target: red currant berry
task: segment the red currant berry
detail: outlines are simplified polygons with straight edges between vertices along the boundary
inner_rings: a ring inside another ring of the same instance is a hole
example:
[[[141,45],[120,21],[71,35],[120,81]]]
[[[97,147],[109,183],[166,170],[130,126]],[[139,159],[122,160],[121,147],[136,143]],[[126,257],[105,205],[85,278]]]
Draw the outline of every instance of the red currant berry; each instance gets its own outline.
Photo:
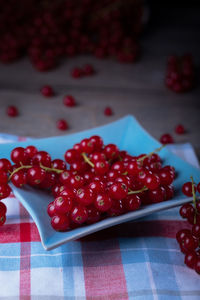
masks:
[[[185,129],[183,125],[179,124],[175,127],[175,132],[178,134],[184,134],[185,133]]]
[[[93,66],[89,64],[85,64],[87,65],[83,66],[83,70],[82,68],[84,75],[89,76],[94,74],[95,72]]]
[[[192,210],[193,213],[194,209],[193,206],[191,204],[187,203],[183,205],[182,205],[179,212],[182,218],[188,218]]]
[[[46,172],[42,168],[38,166],[35,166],[33,167],[29,169],[28,168],[27,175],[27,182],[31,185],[39,185],[45,178]]]
[[[71,76],[76,79],[81,78],[83,76],[83,72],[82,69],[75,67],[77,68],[74,68],[71,72]]]
[[[46,85],[42,87],[40,91],[41,91],[41,94],[45,97],[51,97],[55,95],[54,91],[52,87],[48,85]]]
[[[61,186],[59,189],[59,191],[58,196],[62,196],[63,195],[69,197],[69,198],[74,199],[75,197],[73,190],[69,187],[67,186]]]
[[[0,170],[0,183],[2,184],[6,184],[8,181],[7,172],[2,170]]]
[[[93,162],[100,161],[105,161],[106,157],[105,157],[104,153],[100,152],[94,152],[92,153],[91,153],[89,157],[91,161],[91,162],[95,163]]]
[[[54,203],[56,213],[65,214],[71,211],[73,205],[72,200],[70,197],[62,195],[63,196],[57,196],[59,197],[55,198]]]
[[[194,251],[187,253],[185,256],[185,261],[184,261],[186,265],[190,268],[194,269],[195,264],[197,260],[197,256],[195,252],[196,251]]]
[[[87,209],[84,206],[78,205],[74,207],[71,212],[70,216],[72,221],[75,223],[80,225],[87,221],[88,215]]]
[[[101,137],[99,136],[93,136],[89,138],[90,142],[92,142],[94,147],[94,151],[101,151],[103,146],[103,141]]]
[[[11,181],[16,187],[20,188],[24,185],[26,184],[27,180],[26,173],[23,171],[25,170],[21,170],[13,174],[12,178],[11,176]]]
[[[77,189],[81,188],[84,184],[84,180],[82,176],[76,175],[71,175],[70,179],[70,183],[71,187]]]
[[[92,224],[98,222],[100,219],[100,213],[95,207],[91,205],[92,206],[88,206],[87,208],[88,216],[86,223],[88,224]]]
[[[158,176],[159,176],[160,181],[161,185],[169,185],[173,182],[174,178],[174,174],[173,176],[172,172],[161,169],[159,172]]]
[[[192,234],[196,239],[200,239],[200,224],[194,224],[192,227]]]
[[[105,185],[102,181],[98,180],[100,181],[94,181],[90,182],[89,187],[93,192],[95,194],[97,194],[103,192],[105,189]]]
[[[4,215],[5,216],[1,216],[0,219],[0,226],[3,226],[6,221],[6,216]]]
[[[76,198],[77,202],[85,206],[87,206],[93,203],[95,199],[95,195],[93,191],[87,187],[83,187],[81,188],[77,191]]]
[[[61,184],[59,183],[55,184],[52,188],[51,191],[54,197],[57,197],[59,195],[60,191]]]
[[[62,170],[66,170],[66,164],[63,160],[59,159],[56,159],[52,161],[52,168],[55,169]]]
[[[3,171],[8,172],[11,168],[11,164],[9,160],[7,159],[3,158],[1,159],[0,160],[0,170]]]
[[[141,165],[138,161],[134,160],[136,161],[132,161],[129,163],[128,164],[126,168],[127,171],[129,175],[133,175],[133,176],[138,174],[139,172],[143,171],[143,169]]]
[[[96,174],[101,175],[103,175],[108,172],[109,168],[109,163],[106,161],[96,161],[94,164],[94,169]]]
[[[125,206],[127,211],[134,211],[138,209],[141,205],[141,198],[136,194],[130,194],[132,195],[128,195],[125,199]]]
[[[108,160],[117,158],[119,154],[119,150],[117,146],[113,144],[110,144],[106,145],[103,151],[105,155]]]
[[[189,252],[190,251],[191,251],[195,250],[198,246],[198,240],[195,239],[191,236],[193,235],[188,235],[184,238],[183,242],[183,246],[185,250]]]
[[[34,156],[38,151],[36,147],[31,145],[29,147],[28,145],[25,149],[25,153],[26,152],[29,158],[33,158]]]
[[[165,189],[161,186],[156,189],[154,190],[149,190],[148,192],[148,196],[151,203],[156,203],[164,201],[166,196]]]
[[[0,184],[0,200],[5,198],[9,197],[10,193],[11,193],[11,189],[8,184]]]
[[[187,236],[191,234],[191,231],[188,229],[182,229],[178,231],[176,235],[176,238],[179,244],[181,244],[185,238]]]
[[[192,197],[192,183],[191,182],[187,182],[183,184],[185,185],[182,186],[182,190],[183,194],[189,197]],[[194,187],[196,193],[196,188],[194,185]]]
[[[42,180],[42,181],[38,186],[43,189],[49,189],[56,184],[57,180],[57,174],[54,172],[46,172],[44,180]]]
[[[109,194],[112,199],[118,200],[122,199],[126,197],[128,193],[128,188],[126,184],[122,183],[118,183],[120,182],[116,183],[110,186],[109,190]]]
[[[90,141],[92,140],[85,138],[87,139],[82,140],[80,144],[81,146],[82,152],[89,154],[93,152],[94,150],[94,146],[93,142]]]
[[[124,204],[122,200],[116,200],[112,202],[112,205],[110,209],[109,210],[108,212],[107,210],[108,215],[112,217],[121,215],[122,214],[125,212]]]
[[[36,153],[33,157],[33,165],[41,165],[47,167],[49,167],[50,169],[51,165],[51,158],[49,154],[45,151],[40,151]]]
[[[0,202],[0,217],[4,216],[5,214],[6,216],[7,209],[6,205],[1,201]]]
[[[167,133],[165,134],[163,134],[160,138],[160,142],[163,144],[170,144],[174,143],[173,137],[169,134]]]
[[[77,161],[71,164],[70,166],[70,170],[78,173],[82,173],[81,174],[88,170],[89,166],[88,164],[83,161],[79,160],[81,161]]]
[[[70,95],[66,95],[63,99],[63,103],[65,106],[72,107],[76,106],[76,101],[74,97]]]
[[[59,130],[63,130],[63,131],[68,129],[69,128],[68,123],[63,119],[61,119],[57,121],[57,127]]]
[[[74,145],[73,148],[73,149],[77,151],[78,154],[81,154],[82,152],[82,151],[80,143],[78,143]]]
[[[80,159],[80,154],[74,149],[70,149],[66,151],[64,156],[67,163],[71,164],[75,162]]]
[[[67,216],[62,214],[58,215],[54,215],[51,220],[51,224],[53,228],[57,231],[67,231],[65,230],[69,229],[69,220]]]
[[[195,264],[194,268],[197,273],[200,274],[200,257],[198,257]]]
[[[117,161],[119,162],[114,163],[111,168],[111,170],[114,170],[120,173],[123,173],[125,171],[125,167],[123,162],[121,161]]]
[[[26,152],[25,153],[25,149],[21,147],[16,147],[18,148],[13,149],[11,153],[11,157],[12,161],[16,164],[20,164],[20,163],[24,165],[27,163],[28,156]]]
[[[54,202],[55,201],[49,203],[47,208],[47,212],[49,216],[50,217],[54,217],[52,216],[56,215],[55,207]]]
[[[160,184],[160,180],[158,176],[154,174],[148,174],[145,179],[145,185],[148,189],[153,190],[154,190],[158,188]]]
[[[19,115],[19,114],[18,110],[16,106],[8,106],[7,108],[7,112],[6,110],[7,115],[11,117],[15,117]]]
[[[107,116],[112,116],[113,115],[113,111],[112,111],[111,107],[106,107],[104,110],[104,115]]]
[[[72,173],[71,171],[67,170],[66,170],[60,174],[59,179],[60,182],[65,185],[69,185],[70,184],[70,180]]]
[[[104,194],[98,194],[95,200],[94,204],[98,211],[102,212],[106,212],[107,211],[111,208],[112,204],[112,200],[111,199],[108,195]]]

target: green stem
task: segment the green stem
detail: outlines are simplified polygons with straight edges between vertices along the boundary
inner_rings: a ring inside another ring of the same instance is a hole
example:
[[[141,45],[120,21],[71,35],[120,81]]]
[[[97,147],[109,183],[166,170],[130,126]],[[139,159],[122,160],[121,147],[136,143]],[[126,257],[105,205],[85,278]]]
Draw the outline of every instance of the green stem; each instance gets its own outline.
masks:
[[[22,165],[16,169],[12,172],[8,178],[8,181],[10,181],[10,180],[14,174],[23,169],[28,169],[32,167],[31,165],[27,165],[27,166]]]
[[[193,200],[193,204],[195,209],[194,220],[194,224],[196,224],[196,216],[197,212],[196,207],[196,197],[194,185],[194,181],[192,176],[189,178],[191,178],[192,184],[192,190]]]
[[[40,167],[46,171],[49,172],[54,172],[58,174],[62,173],[63,171],[63,170],[52,168],[46,167],[40,164]]]
[[[162,145],[161,147],[157,148],[153,151],[146,155],[136,160],[138,161],[142,161],[146,158],[152,156],[154,153],[159,152],[167,145]]]
[[[134,191],[130,190],[129,189],[128,195],[140,193],[144,191],[148,190],[148,189],[145,185],[142,189]]]
[[[86,153],[82,153],[82,155],[84,159],[85,162],[89,164],[93,169],[94,167],[94,165],[87,156]]]

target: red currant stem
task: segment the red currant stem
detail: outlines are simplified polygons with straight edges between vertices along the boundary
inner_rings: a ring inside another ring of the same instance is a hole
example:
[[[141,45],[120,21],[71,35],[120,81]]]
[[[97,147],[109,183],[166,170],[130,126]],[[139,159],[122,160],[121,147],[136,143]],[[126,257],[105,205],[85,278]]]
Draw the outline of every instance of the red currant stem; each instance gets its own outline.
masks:
[[[119,155],[119,157],[118,155],[119,161],[123,161],[122,157]]]
[[[32,167],[31,165],[26,165],[28,166],[22,165],[16,169],[12,172],[8,178],[8,181],[10,181],[13,175],[19,171],[23,169],[28,169]]]
[[[52,168],[46,167],[41,164],[40,163],[40,167],[46,171],[49,172],[54,172],[58,174],[62,173],[63,171],[64,170]]]
[[[138,161],[142,161],[146,158],[152,156],[154,153],[159,152],[167,145],[163,144],[161,147],[157,148],[153,151],[146,155],[136,160]]]
[[[128,195],[140,193],[149,189],[145,186],[143,188],[139,190],[133,191],[129,189]]]
[[[122,172],[122,175],[127,175],[128,173],[126,170],[123,174]]]
[[[84,159],[85,162],[89,164],[93,169],[94,167],[94,165],[87,156],[86,153],[82,153],[82,155]]]
[[[195,209],[194,220],[194,224],[196,224],[196,216],[197,212],[196,207],[196,197],[194,185],[194,181],[192,176],[189,178],[191,178],[192,184],[192,190],[193,200],[193,204]]]

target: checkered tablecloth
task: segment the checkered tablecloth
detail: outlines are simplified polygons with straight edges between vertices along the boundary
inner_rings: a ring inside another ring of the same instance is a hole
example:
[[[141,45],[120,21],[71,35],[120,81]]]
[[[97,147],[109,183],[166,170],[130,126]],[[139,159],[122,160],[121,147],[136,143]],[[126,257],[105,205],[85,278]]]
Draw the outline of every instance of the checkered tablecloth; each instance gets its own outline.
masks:
[[[16,198],[10,197],[4,201],[8,207],[7,222],[0,230],[0,299],[48,299],[107,300],[122,300],[129,299],[148,300],[152,299],[157,300],[185,299],[200,300],[200,276],[184,265],[184,257],[180,252],[175,237],[176,231],[185,226],[185,222],[180,218],[178,212],[179,208],[172,209],[161,213],[156,213],[148,217],[111,228],[89,236],[80,240],[67,243],[60,247],[48,252],[43,249],[36,226],[29,215]],[[169,146],[169,148],[183,158],[197,167],[198,162],[190,144]],[[14,136],[0,135],[0,142],[12,141],[21,139]]]

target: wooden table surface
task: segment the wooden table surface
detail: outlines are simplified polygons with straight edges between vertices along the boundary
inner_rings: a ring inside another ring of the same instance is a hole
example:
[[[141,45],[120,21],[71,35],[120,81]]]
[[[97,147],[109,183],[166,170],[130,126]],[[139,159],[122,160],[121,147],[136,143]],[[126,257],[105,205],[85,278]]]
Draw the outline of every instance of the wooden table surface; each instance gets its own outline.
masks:
[[[157,139],[165,132],[172,133],[176,142],[191,142],[200,158],[200,88],[198,83],[194,90],[185,94],[176,94],[168,90],[163,83],[167,56],[172,53],[183,54],[187,52],[192,52],[197,68],[200,63],[200,17],[200,11],[199,6],[194,5],[189,8],[185,7],[164,13],[164,8],[160,9],[159,16],[143,35],[141,39],[142,51],[140,60],[136,64],[123,65],[108,59],[99,60],[89,56],[82,56],[67,60],[55,70],[47,73],[40,73],[35,71],[28,60],[24,59],[9,66],[0,65],[0,132],[26,136],[41,137],[70,133],[110,122],[128,114],[134,115],[145,128]],[[97,71],[97,75],[76,80],[70,77],[70,70],[75,66],[80,66],[86,63],[92,63]],[[57,96],[47,99],[40,94],[40,87],[47,84],[53,85]],[[62,97],[67,94],[71,94],[77,99],[78,107],[68,108],[62,104]],[[5,113],[7,105],[15,105],[19,108],[20,116],[16,118],[9,118]],[[61,132],[56,127],[56,121],[61,118],[66,119],[71,127],[67,132]],[[174,126],[181,122],[187,129],[187,134],[180,136],[175,135]],[[104,116],[103,111],[105,106],[111,106],[114,112],[114,116],[108,117]],[[181,18],[176,17],[181,14]]]

